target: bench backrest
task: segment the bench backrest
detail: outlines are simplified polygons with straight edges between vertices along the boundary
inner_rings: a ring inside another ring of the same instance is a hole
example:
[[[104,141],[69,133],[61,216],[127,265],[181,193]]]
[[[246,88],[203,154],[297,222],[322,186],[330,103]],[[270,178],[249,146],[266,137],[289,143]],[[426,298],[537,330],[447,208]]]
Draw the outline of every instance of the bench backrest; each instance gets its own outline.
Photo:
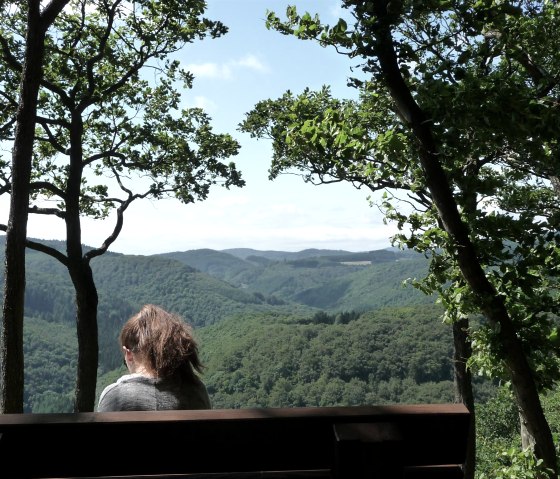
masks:
[[[25,478],[134,477],[148,476],[169,477],[173,474],[234,473],[261,471],[325,471],[326,477],[371,477],[371,469],[396,470],[395,477],[423,477],[424,471],[430,471],[430,477],[462,477],[459,466],[465,461],[470,416],[467,408],[458,404],[305,408],[267,408],[194,411],[167,411],[51,414],[0,414],[0,477],[15,479]]]

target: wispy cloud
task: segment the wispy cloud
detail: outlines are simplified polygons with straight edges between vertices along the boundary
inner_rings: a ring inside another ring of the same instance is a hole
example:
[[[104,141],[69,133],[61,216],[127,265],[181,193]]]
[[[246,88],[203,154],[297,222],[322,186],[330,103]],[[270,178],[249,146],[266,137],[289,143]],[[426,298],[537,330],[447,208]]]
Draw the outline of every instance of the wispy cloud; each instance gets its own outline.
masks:
[[[223,78],[228,79],[232,77],[231,69],[226,65],[220,65],[216,63],[204,63],[200,64],[188,64],[185,69],[189,71],[197,78]]]
[[[268,67],[264,64],[254,55],[249,54],[234,63],[236,65],[240,67],[247,68],[256,71],[262,72],[264,73],[268,71]]]
[[[209,63],[189,64],[184,67],[193,74],[197,78],[220,78],[228,80],[232,79],[236,71],[243,70],[250,70],[265,73],[269,71],[268,67],[254,55],[249,54],[238,59],[232,60],[222,64],[207,62]]]
[[[208,112],[213,112],[218,109],[216,103],[208,98],[204,96],[195,96],[191,102],[189,102],[189,106],[202,109]]]

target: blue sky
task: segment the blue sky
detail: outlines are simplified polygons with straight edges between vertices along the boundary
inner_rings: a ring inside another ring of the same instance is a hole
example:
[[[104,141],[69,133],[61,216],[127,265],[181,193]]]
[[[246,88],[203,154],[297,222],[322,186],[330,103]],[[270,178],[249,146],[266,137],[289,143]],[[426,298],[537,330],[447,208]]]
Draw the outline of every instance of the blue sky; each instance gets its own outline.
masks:
[[[344,12],[339,9],[340,3],[332,0],[208,0],[207,17],[221,21],[229,27],[229,33],[219,39],[209,39],[187,46],[179,55],[180,60],[195,76],[193,89],[184,93],[185,106],[202,106],[211,117],[215,132],[232,134],[241,144],[240,154],[233,158],[247,183],[245,187],[229,189],[215,187],[204,202],[186,205],[174,200],[138,202],[126,212],[123,230],[110,250],[123,253],[147,255],[172,251],[183,251],[202,248],[223,249],[244,247],[262,250],[299,251],[308,248],[342,249],[352,251],[366,251],[388,247],[394,227],[383,225],[381,216],[375,207],[369,207],[367,190],[357,190],[349,184],[314,186],[293,175],[283,175],[273,181],[268,180],[271,152],[268,141],[252,139],[237,130],[238,125],[257,102],[269,98],[278,98],[288,89],[297,94],[307,86],[315,90],[326,84],[331,86],[333,94],[339,97],[351,97],[356,93],[346,87],[352,61],[312,42],[299,40],[265,29],[266,9],[283,15],[287,5],[296,5],[300,11],[319,13],[323,22],[334,23]],[[112,221],[100,222],[83,220],[83,243],[98,247],[112,227]],[[31,221],[28,228],[29,237],[64,239],[63,233],[37,221]]]

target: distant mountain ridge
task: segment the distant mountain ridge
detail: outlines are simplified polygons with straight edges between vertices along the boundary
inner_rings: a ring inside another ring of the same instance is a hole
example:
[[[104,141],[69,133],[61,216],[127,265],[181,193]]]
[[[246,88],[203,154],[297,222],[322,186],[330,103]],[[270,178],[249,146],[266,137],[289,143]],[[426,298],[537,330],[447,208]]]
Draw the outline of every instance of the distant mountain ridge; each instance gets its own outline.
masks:
[[[434,301],[411,287],[404,288],[402,284],[407,278],[424,276],[427,272],[427,260],[419,254],[387,249],[356,253],[339,250],[308,249],[298,252],[262,251],[246,248],[229,250],[200,249],[161,254],[157,256],[175,260],[244,290],[255,294],[332,311],[355,310],[364,311],[392,305],[424,304]]]
[[[144,256],[109,252],[94,259],[91,263],[100,298],[100,319],[106,314],[105,308],[127,314],[147,301],[165,303],[173,307],[197,326],[209,324],[248,308],[258,311],[280,308],[285,310],[320,309],[332,313],[344,311],[367,311],[393,305],[432,304],[434,299],[427,297],[411,286],[402,287],[405,279],[423,277],[427,272],[428,262],[422,255],[390,249],[361,252],[350,252],[342,250],[307,249],[298,252],[262,251],[249,248],[236,248],[225,250],[199,249]],[[27,249],[27,269],[26,314],[33,316],[39,315],[56,322],[74,322],[73,289],[66,270],[61,264],[46,254]],[[37,240],[45,242],[58,249],[64,250],[66,242]],[[0,237],[0,258],[4,251],[4,237]],[[5,272],[0,269],[0,280]]]
[[[309,249],[305,249],[297,252],[289,252],[273,250],[257,250],[249,248],[231,248],[221,250],[219,251],[238,257],[242,259],[246,259],[251,256],[256,256],[278,261],[285,260],[292,260],[303,259],[313,257],[317,257],[357,255],[361,255],[368,254],[368,252],[360,252],[356,253],[343,250],[317,249],[313,248]],[[379,250],[383,252],[387,250]]]
[[[394,305],[403,306],[434,303],[433,300],[411,286],[403,287],[403,282],[408,278],[421,278],[427,273],[428,262],[422,255],[391,249],[386,249],[364,252],[351,252],[340,250],[307,249],[298,252],[262,251],[249,248],[236,248],[224,250],[200,249],[145,256],[109,252],[91,261],[99,296],[99,317],[101,329],[122,319],[146,302],[162,303],[175,310],[197,326],[209,325],[244,311],[307,311],[311,314],[318,310],[334,313],[349,311],[368,311]],[[73,324],[75,315],[73,298],[74,292],[67,271],[58,261],[43,253],[27,249],[27,266],[26,315],[54,322]],[[36,239],[60,250],[65,250],[65,241]],[[0,239],[0,257],[4,257],[4,235]],[[0,281],[5,272],[0,268]]]

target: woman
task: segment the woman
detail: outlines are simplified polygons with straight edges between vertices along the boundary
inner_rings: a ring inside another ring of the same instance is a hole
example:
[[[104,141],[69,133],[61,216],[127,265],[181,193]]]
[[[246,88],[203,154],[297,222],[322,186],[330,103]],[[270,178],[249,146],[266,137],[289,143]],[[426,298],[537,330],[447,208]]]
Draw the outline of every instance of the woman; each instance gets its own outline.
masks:
[[[198,376],[203,368],[198,355],[198,345],[193,337],[191,327],[178,316],[170,313],[155,305],[147,304],[124,324],[120,334],[120,344],[123,351],[125,364],[130,373],[121,377],[114,383],[106,387],[100,395],[97,412],[114,411],[163,410],[192,409],[211,409],[211,403],[206,387]]]

